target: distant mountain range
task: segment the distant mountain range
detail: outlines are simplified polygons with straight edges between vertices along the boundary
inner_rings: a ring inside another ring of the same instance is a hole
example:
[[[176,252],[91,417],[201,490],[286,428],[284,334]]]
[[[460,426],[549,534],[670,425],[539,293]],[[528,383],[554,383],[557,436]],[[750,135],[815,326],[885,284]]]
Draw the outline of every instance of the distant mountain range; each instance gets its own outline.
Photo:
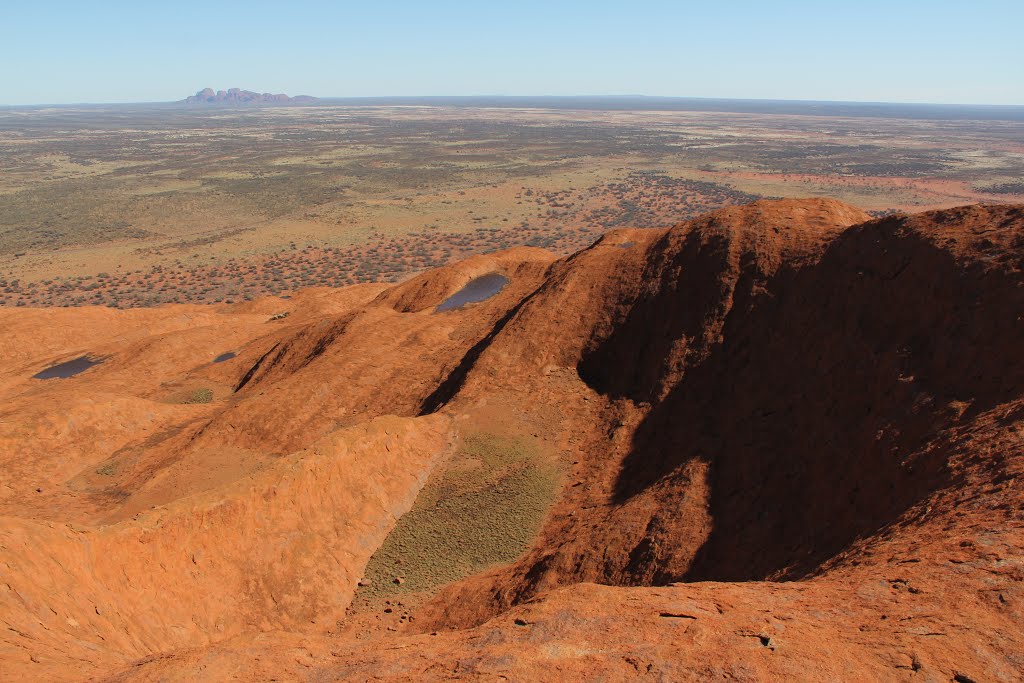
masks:
[[[285,94],[259,93],[237,88],[215,91],[210,88],[205,88],[182,101],[187,104],[296,104],[316,102],[317,98],[310,96],[303,95],[292,97]]]

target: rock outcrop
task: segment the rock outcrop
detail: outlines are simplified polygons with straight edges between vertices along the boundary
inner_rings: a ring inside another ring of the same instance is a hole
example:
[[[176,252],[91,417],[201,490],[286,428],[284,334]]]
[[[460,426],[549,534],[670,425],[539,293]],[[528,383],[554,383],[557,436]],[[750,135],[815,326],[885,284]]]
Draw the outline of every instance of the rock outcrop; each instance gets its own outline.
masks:
[[[516,249],[469,259],[397,284],[306,290],[291,300],[268,299],[231,306],[176,306],[125,312],[101,309],[0,311],[0,620],[0,678],[44,680],[495,680],[858,680],[1017,681],[1024,663],[1024,206],[978,206],[878,219],[830,200],[778,200],[728,208],[666,230],[617,230],[565,260],[536,249]],[[400,567],[384,582],[363,576],[382,544],[391,558],[432,558],[430,544],[444,533],[445,567],[479,567],[498,540],[462,532],[483,519],[445,513],[448,490],[465,510],[479,480],[493,501],[547,510],[511,561],[417,593],[408,588],[431,567]],[[490,273],[509,280],[493,297],[449,311],[437,306],[473,279]],[[88,353],[105,361],[70,379],[31,379],[49,364]],[[445,520],[425,536],[401,526],[406,512],[406,519]],[[532,467],[556,474],[530,489]],[[199,387],[209,402],[186,400]]]
[[[297,96],[289,96],[284,94],[261,93],[235,88],[215,91],[210,88],[204,88],[195,94],[184,99],[184,104],[216,104],[227,105],[250,104],[304,104],[316,102],[317,98],[303,95]]]

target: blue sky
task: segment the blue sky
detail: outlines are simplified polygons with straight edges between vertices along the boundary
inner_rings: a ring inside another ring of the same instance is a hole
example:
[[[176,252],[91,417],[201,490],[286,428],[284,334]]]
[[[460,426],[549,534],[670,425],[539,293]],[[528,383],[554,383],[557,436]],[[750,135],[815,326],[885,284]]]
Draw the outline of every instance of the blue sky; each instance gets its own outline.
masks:
[[[0,104],[157,101],[180,99],[205,86],[327,96],[640,94],[674,96],[957,103],[1024,104],[1024,0],[842,2],[764,1],[673,2],[636,0],[632,2],[521,0],[517,2],[393,1],[196,2],[3,0],[0,10]]]

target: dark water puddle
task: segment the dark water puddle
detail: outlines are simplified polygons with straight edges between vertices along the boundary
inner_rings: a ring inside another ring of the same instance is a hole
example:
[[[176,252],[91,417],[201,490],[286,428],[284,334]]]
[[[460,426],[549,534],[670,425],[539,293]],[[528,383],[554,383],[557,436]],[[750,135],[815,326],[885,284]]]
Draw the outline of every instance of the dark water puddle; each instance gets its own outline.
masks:
[[[234,352],[226,352],[216,357],[213,361],[213,363],[222,363],[235,358],[237,354]]]
[[[483,301],[496,295],[511,281],[499,273],[491,273],[474,279],[467,283],[464,287],[437,306],[436,312],[441,312],[458,309],[467,304]]]
[[[33,376],[34,379],[49,379],[58,378],[63,379],[72,377],[81,373],[90,368],[103,362],[106,359],[94,359],[86,355],[78,358],[54,365],[40,372]]]

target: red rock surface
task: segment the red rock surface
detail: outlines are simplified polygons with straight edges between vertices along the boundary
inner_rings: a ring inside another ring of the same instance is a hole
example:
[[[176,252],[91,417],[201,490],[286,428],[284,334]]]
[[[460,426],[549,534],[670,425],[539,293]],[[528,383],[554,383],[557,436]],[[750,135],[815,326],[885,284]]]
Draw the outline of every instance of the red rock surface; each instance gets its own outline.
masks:
[[[472,258],[399,284],[305,291],[289,301],[266,299],[235,306],[0,311],[0,620],[0,677],[12,680],[635,680],[800,680],[1015,681],[1024,672],[1024,354],[1024,207],[978,206],[875,220],[837,201],[784,200],[727,208],[669,230],[614,230],[589,249],[562,260],[529,248]],[[558,457],[564,483],[520,559],[376,611],[352,600],[367,561],[468,432],[483,430],[528,436]],[[433,308],[473,278],[495,271],[511,282],[492,299],[440,314]],[[40,381],[30,376],[51,363],[85,354],[109,359],[73,379]],[[210,403],[185,403],[181,394],[199,386],[213,390]],[[228,349],[238,357],[213,364]]]

